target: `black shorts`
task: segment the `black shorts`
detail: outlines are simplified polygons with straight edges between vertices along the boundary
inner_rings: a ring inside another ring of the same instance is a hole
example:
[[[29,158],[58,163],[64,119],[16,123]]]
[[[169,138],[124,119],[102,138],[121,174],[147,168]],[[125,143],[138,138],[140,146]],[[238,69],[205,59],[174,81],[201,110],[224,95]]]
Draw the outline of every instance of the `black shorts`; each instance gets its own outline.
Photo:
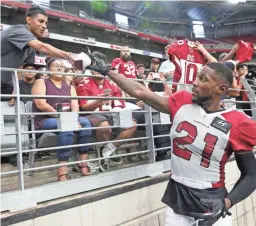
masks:
[[[207,206],[203,205],[200,201],[201,198],[210,199],[218,198],[223,200],[227,195],[227,191],[225,187],[221,188],[196,189],[186,186],[177,182],[172,179],[170,179],[162,200],[162,202],[169,206],[171,208],[172,208],[175,213],[190,216],[191,211],[192,212],[199,213],[204,213],[208,212],[208,210]]]

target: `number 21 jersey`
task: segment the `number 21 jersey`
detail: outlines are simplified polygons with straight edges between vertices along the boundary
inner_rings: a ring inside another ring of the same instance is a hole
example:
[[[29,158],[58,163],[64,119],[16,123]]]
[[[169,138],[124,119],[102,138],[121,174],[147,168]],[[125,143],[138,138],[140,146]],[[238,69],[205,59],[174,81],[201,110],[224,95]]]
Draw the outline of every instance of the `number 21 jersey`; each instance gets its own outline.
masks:
[[[169,47],[168,53],[170,57],[170,59],[174,64],[176,68],[174,75],[173,80],[174,83],[185,84],[192,84],[196,78],[197,73],[206,62],[206,61],[203,55],[189,45],[188,40],[180,40],[175,42]],[[178,90],[185,90],[183,89],[190,91],[192,86],[186,86],[184,87],[180,85],[177,85],[173,84],[173,88],[172,86],[174,92]]]
[[[224,187],[225,175],[225,165],[233,152],[252,151],[256,143],[256,122],[249,118],[244,114],[235,110],[228,109],[210,113],[205,111],[201,106],[192,103],[192,94],[186,91],[179,91],[169,97],[169,109],[172,120],[171,136],[172,152],[171,163],[172,179],[179,183],[189,187],[198,189],[215,188],[220,188]],[[189,117],[186,116],[189,111]]]

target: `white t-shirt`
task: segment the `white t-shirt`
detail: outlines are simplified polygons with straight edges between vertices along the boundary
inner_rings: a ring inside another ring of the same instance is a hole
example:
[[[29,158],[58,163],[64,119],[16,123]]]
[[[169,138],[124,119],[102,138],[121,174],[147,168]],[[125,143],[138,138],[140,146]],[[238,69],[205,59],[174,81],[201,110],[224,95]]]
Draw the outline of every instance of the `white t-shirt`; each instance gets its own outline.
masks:
[[[161,65],[159,69],[160,74],[161,73],[174,72],[175,70],[175,66],[169,59],[165,61],[161,64]]]

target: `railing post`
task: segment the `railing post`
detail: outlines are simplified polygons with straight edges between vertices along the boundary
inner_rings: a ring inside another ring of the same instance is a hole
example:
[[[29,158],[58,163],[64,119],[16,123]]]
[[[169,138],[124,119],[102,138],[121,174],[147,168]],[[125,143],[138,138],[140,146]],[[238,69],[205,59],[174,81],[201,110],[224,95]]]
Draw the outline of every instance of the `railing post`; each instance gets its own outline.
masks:
[[[253,89],[252,89],[250,85],[246,79],[242,79],[242,83],[245,90],[248,90],[247,95],[248,99],[252,102],[250,103],[251,107],[252,116],[255,120],[256,118],[256,96]]]
[[[15,71],[12,76],[14,91],[14,92],[17,96],[16,101],[15,108],[17,116],[16,120],[15,121],[17,135],[16,138],[16,147],[18,151],[17,161],[18,165],[19,173],[19,182],[20,188],[23,192],[24,188],[24,182],[23,165],[22,150],[21,131],[21,113],[20,98],[19,81],[17,71]]]
[[[155,161],[155,150],[153,129],[152,120],[152,108],[150,106],[146,105],[145,105],[144,109],[148,112],[146,113],[145,114],[145,123],[147,124],[146,127],[146,136],[151,138],[147,139],[147,149],[150,150],[152,150],[148,153],[148,157],[149,163],[154,163]]]

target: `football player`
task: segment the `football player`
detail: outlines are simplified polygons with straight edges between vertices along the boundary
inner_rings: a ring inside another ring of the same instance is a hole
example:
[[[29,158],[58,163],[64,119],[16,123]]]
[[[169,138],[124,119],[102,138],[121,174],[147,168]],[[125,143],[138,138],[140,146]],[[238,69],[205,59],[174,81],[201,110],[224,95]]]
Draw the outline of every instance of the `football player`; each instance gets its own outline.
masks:
[[[111,68],[112,68],[118,73],[128,78],[133,78],[134,80],[137,76],[137,71],[135,63],[132,61],[131,60],[131,56],[130,49],[128,46],[124,46],[121,51],[120,54],[120,58],[116,58],[112,61]]]
[[[161,97],[150,91],[145,87],[135,81],[128,79],[116,73],[107,66],[105,62],[98,59],[94,66],[90,66],[93,70],[100,71],[102,75],[107,75],[122,89],[130,95],[143,101],[158,111],[165,113],[170,114],[172,125],[170,137],[172,146],[171,169],[172,175],[162,200],[168,206],[166,216],[166,226],[188,226],[197,221],[198,225],[210,226],[213,225],[223,225],[227,226],[232,225],[232,220],[229,213],[228,209],[240,202],[250,195],[256,189],[256,160],[252,150],[256,144],[256,123],[244,114],[234,110],[222,108],[221,103],[222,96],[226,95],[229,87],[231,87],[233,80],[232,71],[223,64],[214,62],[206,64],[198,73],[193,85],[193,92],[179,91],[169,97]],[[225,187],[225,166],[229,158],[234,153],[238,167],[241,172],[241,176],[231,191],[228,193]]]

